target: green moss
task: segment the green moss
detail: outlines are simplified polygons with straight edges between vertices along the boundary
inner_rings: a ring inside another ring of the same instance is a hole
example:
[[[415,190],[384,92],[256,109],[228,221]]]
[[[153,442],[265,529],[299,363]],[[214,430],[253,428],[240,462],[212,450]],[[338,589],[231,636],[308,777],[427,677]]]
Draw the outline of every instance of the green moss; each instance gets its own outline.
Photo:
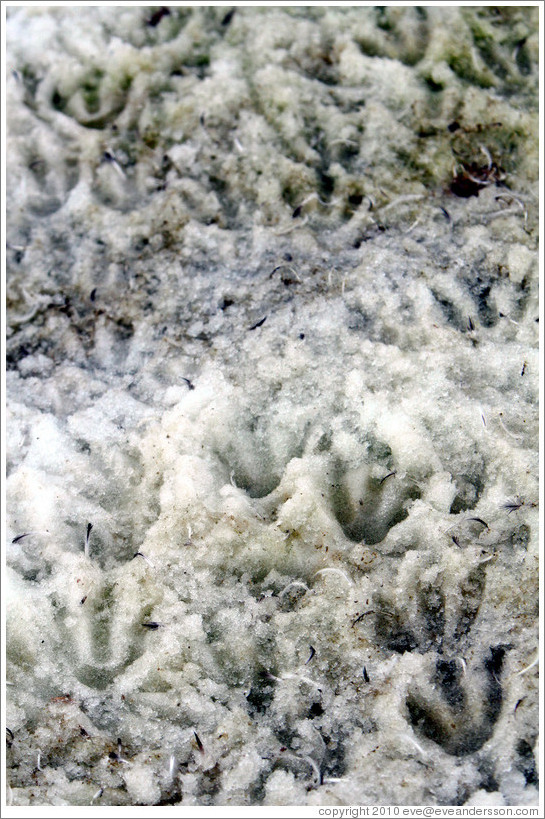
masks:
[[[520,156],[520,152],[527,143],[529,135],[520,127],[515,127],[494,123],[484,123],[479,127],[473,130],[462,130],[454,134],[451,141],[451,149],[454,155],[462,162],[469,164],[483,161],[481,145],[485,144],[493,160],[502,167],[505,172],[509,173],[515,170]]]
[[[104,72],[97,68],[92,71],[81,87],[82,96],[87,110],[90,114],[97,113],[100,108],[100,88],[104,76]]]
[[[516,48],[516,57],[515,59],[517,67],[521,75],[525,77],[529,75],[532,71],[532,63],[529,52],[524,41],[520,44]]]
[[[379,56],[384,56],[384,52],[379,46],[378,41],[368,38],[362,37],[356,41],[358,46],[364,55],[372,57]]]
[[[500,53],[499,48],[490,30],[487,29],[475,19],[470,20],[470,28],[475,46],[484,62],[499,78],[503,79],[507,76],[508,72],[505,62]]]
[[[417,181],[427,187],[431,187],[437,183],[439,175],[438,168],[434,167],[434,161],[429,155],[427,146],[422,141],[413,151],[402,148],[395,149],[395,154],[398,161],[407,172],[408,180]]]
[[[155,149],[159,143],[160,139],[159,133],[155,131],[146,131],[142,136],[142,141],[147,147],[151,149]]]
[[[483,88],[491,88],[494,84],[492,76],[486,71],[479,71],[475,65],[470,50],[461,50],[453,53],[448,57],[447,62],[449,67],[460,79]]]
[[[133,78],[131,75],[126,74],[120,78],[119,85],[119,89],[122,93],[126,94],[130,88],[132,84]]]
[[[389,32],[393,30],[395,26],[391,19],[391,15],[389,7],[379,6],[375,8],[376,21],[377,27],[387,32]]]
[[[185,60],[185,65],[189,67],[205,67],[209,66],[210,62],[210,58],[209,54],[199,52],[192,55]]]

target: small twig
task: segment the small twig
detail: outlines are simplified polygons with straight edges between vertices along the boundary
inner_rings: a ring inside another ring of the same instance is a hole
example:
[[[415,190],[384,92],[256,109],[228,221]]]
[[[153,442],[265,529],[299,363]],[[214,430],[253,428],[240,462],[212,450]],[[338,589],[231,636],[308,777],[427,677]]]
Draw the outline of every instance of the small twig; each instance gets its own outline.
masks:
[[[516,714],[516,712],[519,707],[526,698],[527,697],[521,697],[517,702],[514,708],[514,712],[512,713]]]
[[[45,534],[44,532],[38,531],[30,531],[17,536],[11,540],[12,544],[18,543],[18,542],[27,537],[33,535]]]
[[[529,665],[520,671],[516,673],[516,677],[524,674],[530,670],[539,663],[539,654],[538,654],[533,662]]]
[[[302,281],[301,280],[293,266],[286,264],[281,264],[276,266],[268,277],[272,278],[277,271],[283,269],[289,270],[293,275],[298,282]],[[285,280],[288,281],[290,280]]]
[[[348,584],[352,586],[354,582],[341,570],[336,568],[328,567],[317,571],[314,575],[314,577],[322,574],[329,573],[334,573],[339,575],[345,579]]]
[[[304,218],[299,222],[294,222],[289,226],[283,229],[277,231],[273,231],[273,235],[280,236],[285,235],[291,232],[297,228],[302,227],[307,224],[308,220],[308,216],[304,216]]]
[[[514,320],[508,315],[501,312],[498,313],[500,314],[498,314],[500,318],[506,318],[508,321],[516,326],[519,326],[519,323]]]
[[[481,151],[487,160],[488,165],[487,166],[489,171],[492,167],[493,161],[491,155],[489,151],[485,146],[481,145],[479,145],[479,147]]]
[[[139,556],[152,568],[155,569],[155,567],[153,563],[146,557],[146,555],[139,551],[133,555],[133,559],[134,559]]]
[[[90,534],[93,527],[93,523],[88,523],[86,533],[85,548],[84,552],[86,558],[89,558],[89,544]]]
[[[279,677],[281,678],[274,678],[278,680],[283,680],[294,679],[299,680],[315,687],[319,690],[321,690],[319,685],[313,680],[307,677],[302,675],[298,675],[290,672],[288,672]]]
[[[391,471],[391,472],[384,476],[380,481],[380,485],[382,485],[387,479],[396,475],[397,474],[396,471]]]
[[[416,227],[421,223],[423,218],[421,214],[410,226],[405,232],[406,235],[412,232],[414,229]]]
[[[176,757],[173,755],[170,756],[169,767],[169,777],[171,780],[174,776],[176,769],[177,766]]]
[[[121,738],[117,738],[117,753],[112,751],[108,754],[109,759],[113,762],[118,762],[124,764],[130,764],[129,760],[123,758],[121,754],[122,748]]]
[[[295,209],[292,214],[292,218],[298,218],[301,214],[302,210],[306,205],[315,200],[319,202],[322,206],[327,207],[331,207],[338,204],[339,200],[335,199],[330,202],[327,202],[321,199],[315,191],[305,198]]]
[[[515,434],[509,431],[505,425],[502,418],[503,414],[501,411],[499,414],[499,421],[500,425],[505,432],[512,438],[519,441],[523,440],[523,436]]]
[[[264,324],[267,318],[267,316],[265,316],[250,327],[249,326],[249,331],[252,331],[258,328]]]
[[[116,157],[108,151],[105,151],[103,155],[103,160],[106,161],[112,165],[116,171],[122,178],[126,178],[126,175],[124,171]]]
[[[310,655],[308,659],[305,663],[305,665],[308,665],[314,656],[316,652],[313,646],[311,644],[310,649]]]
[[[492,179],[479,179],[471,174],[467,169],[464,169],[464,173],[465,177],[471,181],[476,185],[483,187],[487,187],[497,180]]]
[[[406,204],[424,199],[426,194],[414,194],[412,195],[400,196],[395,199],[379,209],[381,214],[397,206],[402,204]]]
[[[496,201],[500,201],[504,202],[508,205],[513,202],[522,210],[524,218],[524,228],[526,231],[528,216],[528,212],[522,201],[518,198],[512,195],[508,196],[504,195],[500,195],[495,197]],[[509,199],[509,201],[506,200]]]
[[[509,515],[514,511],[518,510],[524,505],[524,501],[518,498],[514,501],[509,501],[502,505],[502,508],[506,510]]]
[[[317,764],[312,757],[306,755],[301,758],[307,761],[311,766],[313,770],[315,779],[315,785],[321,784],[322,778],[321,772]]]
[[[352,623],[352,628],[366,616],[369,615],[376,613],[375,610],[368,610],[357,617]]]
[[[424,759],[428,759],[429,756],[424,750],[412,737],[406,735],[406,739],[417,749]]]
[[[501,209],[497,211],[487,212],[482,213],[481,216],[486,218],[490,220],[494,219],[500,216],[504,216],[515,215],[520,214],[520,210],[516,208],[507,208],[505,209]],[[526,224],[526,218],[525,221]]]
[[[461,656],[456,658],[459,662],[462,667],[462,671],[464,676],[466,675],[467,665],[466,660],[462,657]]]
[[[480,524],[486,528],[486,529],[490,529],[487,523],[482,519],[478,517],[470,517],[466,519],[469,522],[476,522]]]
[[[300,587],[307,591],[309,590],[309,587],[304,583],[300,581],[293,581],[287,585],[279,594],[278,597],[283,597],[290,588],[295,586]]]

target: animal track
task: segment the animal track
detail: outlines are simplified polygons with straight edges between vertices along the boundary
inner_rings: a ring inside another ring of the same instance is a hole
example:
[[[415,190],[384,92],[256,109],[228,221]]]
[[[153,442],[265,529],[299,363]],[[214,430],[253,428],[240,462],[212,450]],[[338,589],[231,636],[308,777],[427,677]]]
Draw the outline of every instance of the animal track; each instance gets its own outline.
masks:
[[[106,76],[102,69],[96,68],[89,72],[87,77],[76,91],[67,99],[56,90],[52,93],[51,103],[53,108],[67,114],[86,127],[96,129],[103,129],[115,119],[124,109],[131,84],[131,78],[127,76],[114,79],[110,76]]]
[[[490,738],[501,711],[503,697],[501,675],[504,657],[510,645],[495,645],[468,665],[463,656],[474,652],[471,633],[483,599],[486,579],[484,566],[478,566],[469,571],[463,569],[458,573],[436,566],[425,568],[407,561],[411,574],[418,572],[422,576],[410,578],[400,573],[398,580],[398,589],[410,584],[416,590],[399,604],[384,594],[374,600],[374,626],[376,642],[388,651],[399,653],[414,652],[434,657],[433,670],[425,682],[415,681],[409,688],[406,698],[406,717],[416,732],[441,746],[447,753],[458,756],[474,753]]]
[[[265,413],[255,416],[243,405],[231,419],[232,427],[229,439],[215,442],[214,449],[219,460],[236,486],[243,490],[252,498],[262,498],[274,491],[282,479],[286,466],[291,459],[301,457],[304,451],[309,429],[308,419],[297,416],[290,424],[275,429],[274,420],[267,419]]]
[[[58,211],[64,204],[70,193],[79,181],[80,173],[78,157],[72,145],[65,146],[56,135],[50,135],[48,141],[36,138],[33,144],[24,151],[25,163],[28,170],[26,187],[27,205],[33,214],[39,217],[46,217]]]
[[[414,582],[415,592],[407,602],[398,606],[386,596],[379,596],[375,602],[375,631],[377,643],[399,653],[416,650],[422,653],[433,651],[446,656],[453,654],[459,656],[466,648],[472,626],[478,614],[484,593],[486,575],[484,566],[478,566],[466,573],[463,569],[458,575],[433,566],[431,570],[422,569],[420,577],[400,578],[400,583]],[[417,571],[412,566],[411,573]]]
[[[400,479],[393,476],[387,480],[378,479],[370,476],[367,465],[356,469],[346,469],[338,462],[334,469],[334,481],[331,493],[331,501],[334,513],[346,536],[351,540],[357,542],[365,541],[367,545],[373,545],[382,541],[392,527],[406,518],[409,514],[407,506],[410,501],[421,497],[418,488],[408,479]]]
[[[104,690],[129,666],[145,653],[145,631],[140,624],[148,619],[152,606],[149,601],[142,603],[138,611],[127,617],[124,604],[116,590],[117,581],[108,580],[99,583],[95,580],[83,587],[81,600],[75,601],[69,589],[64,600],[58,593],[53,601],[59,646],[76,678],[85,685],[98,690]]]
[[[508,646],[491,646],[488,655],[464,676],[468,679],[464,683],[462,667],[457,659],[447,660],[438,658],[433,676],[425,690],[416,688],[409,694],[406,703],[410,723],[422,735],[440,745],[447,753],[457,756],[464,756],[479,750],[492,734],[501,710],[503,697],[500,679],[504,656]]]

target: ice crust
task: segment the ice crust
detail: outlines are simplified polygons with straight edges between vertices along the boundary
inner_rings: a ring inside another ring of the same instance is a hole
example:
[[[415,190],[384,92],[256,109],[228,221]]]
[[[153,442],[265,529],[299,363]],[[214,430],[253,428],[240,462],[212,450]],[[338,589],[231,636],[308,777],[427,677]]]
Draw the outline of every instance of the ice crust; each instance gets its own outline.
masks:
[[[537,805],[537,666],[538,522],[537,9],[520,7],[256,8],[176,7],[151,26],[157,7],[41,7],[8,9],[7,546],[7,724],[13,735],[6,756],[12,805]],[[450,193],[452,176],[469,166],[502,169],[468,199]]]

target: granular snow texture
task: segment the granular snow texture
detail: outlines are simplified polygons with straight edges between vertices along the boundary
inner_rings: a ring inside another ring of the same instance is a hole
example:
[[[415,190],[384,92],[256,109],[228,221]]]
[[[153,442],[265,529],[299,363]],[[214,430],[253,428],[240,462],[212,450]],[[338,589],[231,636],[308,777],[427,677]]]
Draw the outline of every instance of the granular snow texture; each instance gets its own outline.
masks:
[[[14,805],[536,805],[537,799],[538,414],[537,7],[76,7],[8,7],[7,492],[7,799]]]

